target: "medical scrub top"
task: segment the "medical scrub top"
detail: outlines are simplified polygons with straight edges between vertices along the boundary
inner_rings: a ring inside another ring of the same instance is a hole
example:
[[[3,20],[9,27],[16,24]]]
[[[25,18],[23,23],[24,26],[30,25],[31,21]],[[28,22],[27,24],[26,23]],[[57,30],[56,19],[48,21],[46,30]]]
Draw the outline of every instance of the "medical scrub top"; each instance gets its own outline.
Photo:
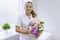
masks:
[[[38,24],[40,21],[38,17],[33,18],[31,14],[31,16],[30,19],[27,15],[26,17],[26,14],[19,16],[17,21],[17,25],[20,26],[21,29],[28,30],[29,26],[28,26],[30,22],[35,20]],[[37,40],[39,39],[33,36],[35,35],[31,34],[25,34],[19,33],[20,35],[19,40]]]

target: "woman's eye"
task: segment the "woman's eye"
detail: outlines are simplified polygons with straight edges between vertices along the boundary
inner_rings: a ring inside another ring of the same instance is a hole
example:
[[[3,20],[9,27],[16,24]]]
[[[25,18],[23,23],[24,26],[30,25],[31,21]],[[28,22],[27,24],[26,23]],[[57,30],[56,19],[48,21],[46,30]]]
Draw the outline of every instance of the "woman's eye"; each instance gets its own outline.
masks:
[[[28,9],[28,7],[31,8],[31,6],[26,6]]]
[[[26,7],[28,7],[27,5]]]
[[[30,7],[31,9],[31,6]]]

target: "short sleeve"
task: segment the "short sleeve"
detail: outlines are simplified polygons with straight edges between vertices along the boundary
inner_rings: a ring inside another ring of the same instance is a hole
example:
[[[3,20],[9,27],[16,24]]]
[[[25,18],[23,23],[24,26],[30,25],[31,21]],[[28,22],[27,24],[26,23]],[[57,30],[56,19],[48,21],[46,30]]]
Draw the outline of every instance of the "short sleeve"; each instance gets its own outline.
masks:
[[[17,20],[17,26],[20,26],[21,28],[21,16],[19,16]]]

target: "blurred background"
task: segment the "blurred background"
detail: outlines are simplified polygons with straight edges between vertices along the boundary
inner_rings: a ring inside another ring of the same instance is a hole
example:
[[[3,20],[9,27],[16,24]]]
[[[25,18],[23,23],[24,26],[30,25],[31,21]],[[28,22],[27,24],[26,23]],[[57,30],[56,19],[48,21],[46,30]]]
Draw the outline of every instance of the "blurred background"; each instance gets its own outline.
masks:
[[[10,24],[12,29],[13,28],[14,28],[16,24],[18,16],[22,14],[24,14],[24,4],[28,1],[32,1],[34,10],[37,14],[38,16],[39,14],[39,18],[45,22],[44,29],[46,31],[52,33],[52,38],[51,36],[52,40],[60,40],[60,0],[0,0],[0,31],[2,26],[5,22],[11,23]]]

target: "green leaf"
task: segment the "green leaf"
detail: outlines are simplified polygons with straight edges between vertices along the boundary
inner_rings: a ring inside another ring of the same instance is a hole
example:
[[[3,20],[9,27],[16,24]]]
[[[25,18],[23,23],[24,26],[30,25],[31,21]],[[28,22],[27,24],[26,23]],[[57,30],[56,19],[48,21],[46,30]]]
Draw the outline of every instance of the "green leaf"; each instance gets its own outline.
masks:
[[[38,26],[38,30],[39,29],[43,26],[44,22],[42,21],[41,20]]]
[[[10,25],[7,23],[5,23],[2,27],[3,31],[4,30],[10,29]]]
[[[44,22],[42,21],[40,21],[40,24],[44,24]]]
[[[40,35],[43,31],[44,30],[38,30],[38,31]]]

